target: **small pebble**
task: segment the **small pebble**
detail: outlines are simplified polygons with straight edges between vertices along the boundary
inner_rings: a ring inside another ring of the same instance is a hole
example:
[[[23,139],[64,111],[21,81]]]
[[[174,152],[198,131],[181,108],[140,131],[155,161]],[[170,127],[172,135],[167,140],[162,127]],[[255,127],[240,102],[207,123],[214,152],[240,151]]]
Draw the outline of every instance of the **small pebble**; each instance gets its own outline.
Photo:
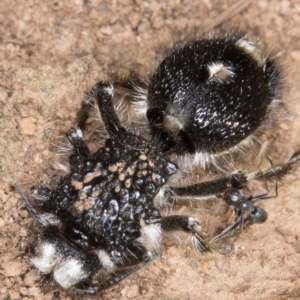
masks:
[[[31,118],[24,118],[19,121],[20,130],[22,135],[27,135],[31,136],[35,134],[36,127],[34,123],[29,119]]]
[[[105,26],[101,27],[100,31],[105,35],[111,35],[112,34],[112,30],[111,26]]]
[[[2,264],[4,275],[7,277],[11,277],[18,276],[22,274],[24,270],[24,265],[22,263],[18,262],[5,262],[7,263],[3,263],[3,266]]]

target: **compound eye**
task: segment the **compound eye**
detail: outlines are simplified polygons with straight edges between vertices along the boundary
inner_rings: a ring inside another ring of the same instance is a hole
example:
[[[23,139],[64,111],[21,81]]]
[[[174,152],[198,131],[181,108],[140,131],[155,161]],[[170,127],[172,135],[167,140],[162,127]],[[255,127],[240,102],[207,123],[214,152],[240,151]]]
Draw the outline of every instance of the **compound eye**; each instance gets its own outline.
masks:
[[[244,195],[237,189],[231,188],[233,189],[227,190],[224,194],[224,199],[227,204],[232,208],[236,208],[240,206],[240,204],[244,197]]]
[[[267,220],[268,216],[267,212],[262,208],[257,206],[255,206],[251,212],[250,216],[253,223],[254,223],[258,224],[263,223]]]

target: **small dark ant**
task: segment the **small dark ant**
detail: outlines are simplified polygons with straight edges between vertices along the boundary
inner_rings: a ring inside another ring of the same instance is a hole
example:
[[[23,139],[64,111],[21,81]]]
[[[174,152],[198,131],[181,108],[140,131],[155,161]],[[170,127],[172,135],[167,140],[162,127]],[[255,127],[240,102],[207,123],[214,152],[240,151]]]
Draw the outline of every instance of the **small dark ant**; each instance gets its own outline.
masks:
[[[278,197],[277,186],[276,184],[276,195],[268,196],[269,192],[262,194],[253,197],[253,195],[247,196],[240,190],[231,186],[224,192],[223,198],[226,203],[234,212],[235,216],[233,222],[227,227],[219,234],[212,239],[211,242],[214,242],[223,238],[230,233],[235,233],[235,229],[241,231],[247,226],[254,224],[259,224],[263,223],[267,220],[268,216],[267,212],[262,208],[260,206],[256,206],[255,203],[265,200],[274,198]]]
[[[244,179],[238,172],[238,176],[232,177],[231,181],[228,183],[228,187],[221,196],[226,203],[234,213],[234,219],[231,224],[226,227],[223,231],[215,236],[210,242],[211,243],[215,242],[224,238],[231,234],[235,235],[237,231],[241,232],[244,228],[254,224],[260,224],[266,222],[268,215],[266,211],[261,207],[254,204],[265,200],[277,198],[278,194],[278,189],[277,180],[289,172],[293,163],[299,160],[299,152],[297,152],[289,158],[285,164],[274,167],[271,159],[269,159],[271,165],[270,169],[247,174]],[[246,184],[250,178],[255,179],[264,179],[267,192],[256,196],[251,195],[247,196],[242,192],[242,188],[247,187]],[[267,180],[271,180],[275,178],[275,195],[269,195],[269,189],[267,184]]]

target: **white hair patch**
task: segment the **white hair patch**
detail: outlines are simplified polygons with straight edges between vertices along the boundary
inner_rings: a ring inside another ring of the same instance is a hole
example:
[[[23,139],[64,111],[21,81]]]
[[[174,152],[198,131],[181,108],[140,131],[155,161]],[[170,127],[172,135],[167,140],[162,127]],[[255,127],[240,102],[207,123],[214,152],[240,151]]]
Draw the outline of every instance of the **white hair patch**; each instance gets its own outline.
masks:
[[[193,164],[195,165],[199,165],[204,169],[205,169],[211,164],[213,160],[213,156],[211,154],[203,152],[196,152],[194,155],[193,160]]]
[[[64,288],[67,289],[77,284],[83,280],[87,278],[88,278],[89,274],[88,272],[84,270],[83,265],[80,261],[77,260],[72,258],[70,258],[66,260],[57,265],[54,270],[53,275],[54,279]]]
[[[36,257],[32,257],[31,260],[32,264],[42,273],[47,274],[51,273],[54,267],[60,260],[61,259],[59,254],[56,249],[56,247],[52,244],[47,242],[45,243],[41,243],[37,245],[36,249],[36,253],[40,254]]]
[[[134,92],[133,96],[135,100],[132,104],[136,115],[137,115],[138,118],[141,118],[146,116],[147,108],[147,90],[138,85],[134,85]]]
[[[235,74],[232,67],[228,66],[226,66],[221,62],[214,62],[212,63],[207,65],[208,70],[209,74],[209,79],[215,81],[221,82],[221,83],[230,81],[235,75]]]
[[[158,192],[155,196],[153,200],[153,205],[154,203],[155,208],[159,208],[160,207],[165,206],[165,205],[167,201],[165,194],[166,190],[165,192],[166,186],[165,184]]]
[[[99,259],[104,268],[105,268],[110,271],[113,272],[115,268],[115,265],[110,258],[108,254],[105,250],[100,250],[96,252],[98,253],[97,254]]]
[[[109,85],[104,87],[102,87],[105,92],[113,97],[114,95],[114,89],[112,84],[110,82]]]
[[[239,48],[241,48],[247,53],[255,60],[256,60],[259,65],[259,66],[263,66],[265,63],[265,58],[262,53],[260,48],[259,48],[252,42],[248,41],[244,39],[240,39],[236,44]]]
[[[67,166],[61,163],[57,162],[55,162],[54,167],[58,170],[60,170],[66,173],[69,173],[70,172],[70,168]]]
[[[157,252],[160,250],[162,237],[161,239],[162,232],[161,225],[161,224],[158,223],[156,224],[145,225],[141,230],[141,237],[136,240],[140,242],[140,243],[144,245],[148,250],[152,251]]]
[[[182,123],[178,117],[178,116],[169,115],[165,115],[163,120],[163,124],[167,129],[176,134],[177,133],[182,129],[184,128],[184,124]]]
[[[74,139],[83,139],[83,134],[80,128],[79,127],[75,127],[74,130],[73,129],[70,133],[71,138]]]
[[[50,213],[44,213],[39,216],[39,222],[45,226],[53,225],[56,226],[60,225],[61,222],[59,218],[54,215]]]
[[[188,220],[188,227],[195,230],[198,229],[196,230],[201,230],[201,225],[200,227],[199,220],[197,218],[193,217],[189,217]]]

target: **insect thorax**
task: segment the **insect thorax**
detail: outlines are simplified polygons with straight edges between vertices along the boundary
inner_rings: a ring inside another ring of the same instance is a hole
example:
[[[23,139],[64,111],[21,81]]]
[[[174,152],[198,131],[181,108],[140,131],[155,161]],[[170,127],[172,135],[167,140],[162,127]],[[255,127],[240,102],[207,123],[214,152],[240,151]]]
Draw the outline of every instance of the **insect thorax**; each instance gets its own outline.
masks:
[[[153,204],[153,198],[158,191],[165,183],[170,175],[176,172],[177,167],[164,156],[149,146],[145,140],[133,134],[126,134],[125,139],[121,142],[111,139],[106,140],[105,146],[92,155],[75,154],[70,157],[71,173],[62,178],[57,188],[53,193],[50,200],[44,203],[43,209],[58,216],[64,223],[63,231],[67,232],[72,241],[87,250],[101,247],[109,252],[114,251],[120,252],[129,244],[140,236],[141,219],[147,224],[157,223],[160,219],[160,214]]]

